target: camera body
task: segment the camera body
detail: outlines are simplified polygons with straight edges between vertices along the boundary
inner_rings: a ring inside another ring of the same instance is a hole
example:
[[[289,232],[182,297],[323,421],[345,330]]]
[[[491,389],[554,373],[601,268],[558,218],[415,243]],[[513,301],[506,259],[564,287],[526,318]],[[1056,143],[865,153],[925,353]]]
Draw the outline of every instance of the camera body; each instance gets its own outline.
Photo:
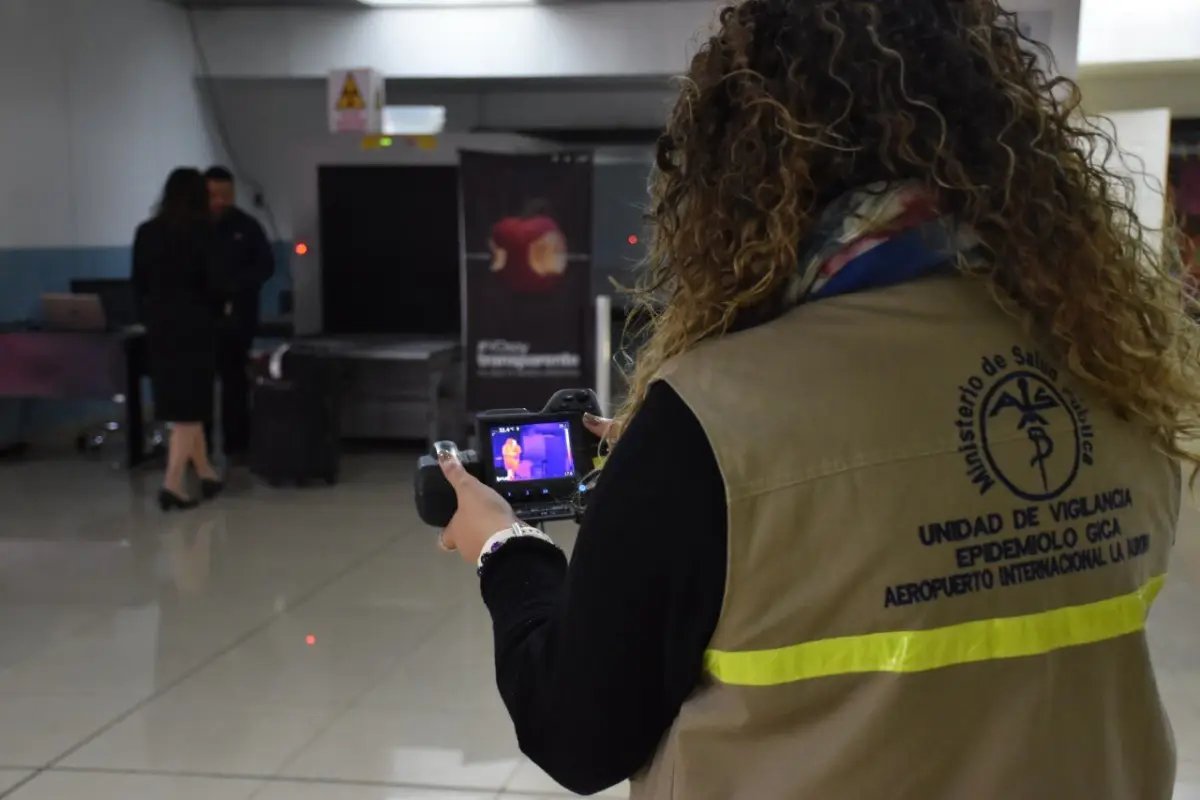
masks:
[[[501,494],[512,506],[518,517],[529,524],[576,518],[580,507],[581,480],[600,465],[600,440],[583,425],[584,413],[600,416],[601,410],[594,392],[587,389],[569,389],[557,392],[540,412],[518,409],[491,410],[479,414],[476,419],[477,438],[482,454],[471,450],[459,451],[460,460],[469,473]],[[415,501],[419,516],[426,524],[441,528],[447,525],[457,509],[457,497],[442,473],[435,454],[420,457],[414,481]]]

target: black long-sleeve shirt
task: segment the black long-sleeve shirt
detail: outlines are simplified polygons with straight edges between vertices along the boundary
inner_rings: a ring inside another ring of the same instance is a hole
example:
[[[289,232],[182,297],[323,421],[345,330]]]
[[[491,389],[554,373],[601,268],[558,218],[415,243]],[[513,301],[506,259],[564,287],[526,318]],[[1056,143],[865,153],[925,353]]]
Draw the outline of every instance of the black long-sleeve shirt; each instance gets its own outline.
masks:
[[[585,515],[569,567],[561,551],[534,538],[511,541],[489,561],[482,577],[482,593],[493,619],[498,687],[515,725],[522,751],[565,788],[590,795],[629,778],[650,761],[662,737],[701,678],[704,653],[715,629],[723,601],[727,556],[727,509],[723,479],[706,436],[692,412],[668,385],[655,384],[608,460]]]
[[[238,208],[228,208],[216,224],[216,237],[219,257],[223,260],[226,299],[232,306],[229,322],[234,330],[243,334],[252,334],[257,326],[259,315],[259,298],[262,287],[272,276],[275,268],[273,252],[263,227],[254,217]]]
[[[160,341],[167,351],[181,350],[202,353],[211,349],[215,323],[226,279],[221,261],[215,249],[214,229],[206,219],[176,222],[157,217],[140,224],[134,238],[131,277],[139,321],[145,324],[156,350]]]

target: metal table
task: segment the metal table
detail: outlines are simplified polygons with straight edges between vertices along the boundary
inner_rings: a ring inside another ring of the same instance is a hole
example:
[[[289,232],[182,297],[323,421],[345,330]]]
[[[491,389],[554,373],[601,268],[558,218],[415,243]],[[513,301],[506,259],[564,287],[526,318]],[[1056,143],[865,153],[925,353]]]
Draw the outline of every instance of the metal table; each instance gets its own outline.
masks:
[[[455,407],[459,396],[461,346],[458,340],[413,338],[390,336],[348,336],[344,337],[316,337],[293,340],[289,343],[305,352],[342,363],[344,380],[341,398],[341,434],[347,438],[374,439],[400,439],[425,438],[429,444],[444,438],[457,438],[461,431],[446,432],[447,406]],[[258,347],[259,352],[266,352],[279,345],[263,339]]]

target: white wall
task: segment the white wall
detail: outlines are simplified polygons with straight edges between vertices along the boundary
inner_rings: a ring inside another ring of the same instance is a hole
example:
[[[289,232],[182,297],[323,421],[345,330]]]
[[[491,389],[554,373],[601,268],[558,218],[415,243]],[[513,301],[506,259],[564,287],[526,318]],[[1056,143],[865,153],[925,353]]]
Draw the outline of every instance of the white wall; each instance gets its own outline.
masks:
[[[1074,77],[1079,70],[1078,43],[1080,0],[1001,0],[1002,5],[1025,19],[1030,25],[1030,34],[1050,47],[1059,73]]]
[[[576,85],[568,89],[561,82],[545,86],[530,82],[482,85],[474,81],[445,81],[436,85],[391,81],[388,87],[388,101],[393,104],[435,104],[447,106],[447,132],[463,133],[479,128],[498,130],[527,130],[543,128],[598,128],[621,127],[656,129],[663,125],[674,94],[665,81],[635,85],[621,83]],[[325,85],[323,80],[213,80],[215,102],[227,126],[232,150],[245,171],[243,177],[259,184],[269,202],[282,240],[292,239],[296,209],[292,189],[298,168],[291,154],[299,148],[316,153],[344,149],[345,141],[329,135],[325,113]]]
[[[352,65],[370,66],[393,78],[474,78],[581,77],[674,74],[686,67],[691,36],[711,22],[719,5],[713,0],[666,2],[636,0],[629,2],[537,6],[359,9],[229,9],[197,12],[214,75],[222,77],[321,77],[336,69]]]
[[[227,9],[196,12],[213,74],[220,77],[261,78],[316,78],[340,68],[369,65],[391,78],[482,78],[601,77],[678,74],[686,69],[698,36],[711,27],[721,4],[714,0],[633,0],[629,2],[493,7],[354,9]],[[1051,11],[1050,45],[1056,52],[1064,73],[1074,74],[1080,0],[1007,0],[1006,5],[1014,11]]]
[[[1097,113],[1153,107],[1169,108],[1174,118],[1200,118],[1200,63],[1188,70],[1171,69],[1147,74],[1095,74],[1088,72],[1080,77],[1084,106],[1089,112]]]
[[[1200,2],[1196,0],[1082,0],[1079,34],[1079,58],[1082,69],[1097,68],[1107,65],[1124,66],[1157,62],[1182,62],[1200,60]]]
[[[1156,246],[1161,245],[1161,237],[1158,233],[1165,220],[1165,197],[1170,139],[1171,113],[1166,108],[1107,113],[1101,123],[1105,129],[1114,134],[1121,152],[1111,155],[1107,166],[1117,174],[1133,180],[1133,207],[1143,225],[1155,232],[1151,237]]]
[[[0,248],[49,248],[129,245],[135,225],[146,217],[169,170],[180,164],[204,166],[215,159],[194,80],[195,66],[185,17],[179,9],[154,0],[0,0],[0,195]]]

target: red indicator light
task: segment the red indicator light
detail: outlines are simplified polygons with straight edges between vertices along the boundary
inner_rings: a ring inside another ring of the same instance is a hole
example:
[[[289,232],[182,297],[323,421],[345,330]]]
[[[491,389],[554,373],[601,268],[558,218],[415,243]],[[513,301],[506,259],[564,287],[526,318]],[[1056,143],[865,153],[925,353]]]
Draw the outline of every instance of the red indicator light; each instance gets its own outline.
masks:
[[[627,240],[630,245],[636,245],[640,239],[636,235],[630,235]]]
[[[300,256],[303,256],[307,254],[309,247],[304,243],[298,243],[295,247],[295,253]]]

